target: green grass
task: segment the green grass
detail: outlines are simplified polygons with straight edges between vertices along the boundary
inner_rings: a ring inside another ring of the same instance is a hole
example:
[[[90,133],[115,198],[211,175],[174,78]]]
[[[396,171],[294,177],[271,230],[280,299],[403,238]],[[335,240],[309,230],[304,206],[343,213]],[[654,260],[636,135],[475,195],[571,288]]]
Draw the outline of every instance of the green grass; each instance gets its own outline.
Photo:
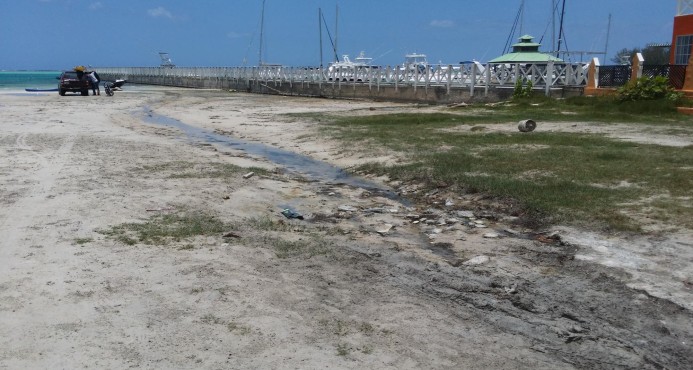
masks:
[[[112,227],[106,230],[100,230],[99,232],[109,237],[127,245],[134,245],[139,243],[146,244],[166,245],[172,241],[179,242],[191,237],[209,235],[218,235],[227,230],[228,226],[223,222],[215,217],[201,212],[181,212],[181,213],[161,215],[154,216],[144,222],[136,223],[126,223]],[[182,249],[191,249],[187,245],[182,247]]]
[[[247,168],[230,164],[218,163],[196,163],[181,161],[175,161],[162,164],[142,166],[142,170],[146,172],[169,172],[168,178],[175,179],[206,178],[216,178],[225,179],[238,177],[241,175],[252,171],[260,175],[265,175],[269,172],[265,169],[253,167]]]
[[[567,103],[539,99],[540,106],[518,104],[492,109],[474,107],[464,114],[400,114],[333,118],[323,132],[350,145],[360,145],[368,150],[387,150],[397,152],[405,158],[404,164],[385,166],[379,163],[371,163],[358,167],[356,171],[388,175],[393,180],[420,183],[432,188],[442,183],[460,191],[487,193],[512,205],[511,211],[524,217],[530,226],[560,222],[588,225],[617,230],[638,230],[643,225],[636,219],[625,214],[641,214],[645,206],[653,219],[688,227],[693,226],[693,210],[690,198],[693,185],[693,147],[671,147],[631,143],[609,139],[601,135],[536,131],[531,133],[449,129],[463,125],[493,124],[506,121],[517,122],[524,116],[537,120],[559,120],[581,121],[592,120],[628,122],[632,119],[647,125],[667,125],[683,134],[690,135],[692,126],[689,118],[670,113],[657,104],[640,108],[657,111],[643,114],[623,113],[619,105],[602,100],[593,100],[604,107],[585,104],[592,98],[580,98]],[[574,110],[567,118],[563,113],[568,106]],[[647,199],[660,199],[656,203]]]
[[[309,234],[298,240],[289,240],[278,238],[266,238],[266,243],[273,248],[277,257],[283,259],[293,257],[299,257],[310,258],[316,256],[324,255],[328,254],[330,245],[326,240],[315,234]]]
[[[81,245],[93,242],[93,238],[76,238],[75,240],[74,238],[74,243],[78,245]]]
[[[676,107],[684,104],[666,100],[617,102],[615,97],[588,97],[582,96],[569,98],[561,100],[535,96],[531,98],[517,99],[505,104],[482,108],[479,114],[471,114],[480,123],[487,123],[489,118],[485,113],[493,113],[494,118],[516,121],[529,118],[534,120],[551,121],[572,121],[577,119],[587,121],[612,123],[617,122],[642,123],[667,123],[690,122],[689,117],[677,113]]]

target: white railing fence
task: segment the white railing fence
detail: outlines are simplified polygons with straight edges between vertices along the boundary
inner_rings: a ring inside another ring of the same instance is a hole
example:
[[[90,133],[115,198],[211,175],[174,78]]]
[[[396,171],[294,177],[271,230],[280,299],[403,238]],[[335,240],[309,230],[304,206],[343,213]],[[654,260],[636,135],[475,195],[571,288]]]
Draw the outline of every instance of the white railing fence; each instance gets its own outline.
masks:
[[[519,78],[525,83],[531,81],[535,89],[545,89],[548,93],[550,89],[585,85],[587,80],[587,65],[580,63],[573,64],[564,63],[531,64],[525,63],[499,64],[471,62],[457,65],[394,66],[326,67],[328,68],[312,67],[262,66],[258,67],[178,67],[174,68],[154,67],[99,67],[97,71],[121,78],[132,79],[137,77],[160,78],[165,84],[169,78],[172,84],[175,78],[244,82],[253,82],[282,84],[307,83],[331,84],[339,86],[357,84],[426,87],[442,86],[449,88],[481,88],[493,86],[506,87],[513,87]]]

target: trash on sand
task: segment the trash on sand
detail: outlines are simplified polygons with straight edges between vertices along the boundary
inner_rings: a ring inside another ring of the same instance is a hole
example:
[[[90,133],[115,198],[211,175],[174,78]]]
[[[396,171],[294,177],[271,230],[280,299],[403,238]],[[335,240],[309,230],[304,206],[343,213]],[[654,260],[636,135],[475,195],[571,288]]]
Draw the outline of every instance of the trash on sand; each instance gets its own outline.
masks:
[[[391,224],[386,224],[380,229],[375,231],[381,235],[385,235],[389,233],[393,228],[394,226]]]
[[[250,172],[244,175],[243,176],[244,179],[248,179],[254,176],[255,174],[254,172]]]
[[[518,127],[519,131],[524,132],[529,132],[533,131],[536,127],[537,125],[535,121],[531,120],[522,120],[521,122],[520,120]]]
[[[346,205],[340,205],[339,207],[338,205],[338,210],[341,211],[349,212],[353,212],[357,211],[357,208],[352,206]]]
[[[282,215],[283,215],[287,218],[292,219],[299,219],[303,220],[304,218],[302,215],[293,210],[289,208],[285,208],[285,209],[281,211]]]
[[[501,236],[497,233],[493,232],[488,232],[490,233],[486,233],[482,236],[485,238],[489,238],[493,239],[498,238]]]

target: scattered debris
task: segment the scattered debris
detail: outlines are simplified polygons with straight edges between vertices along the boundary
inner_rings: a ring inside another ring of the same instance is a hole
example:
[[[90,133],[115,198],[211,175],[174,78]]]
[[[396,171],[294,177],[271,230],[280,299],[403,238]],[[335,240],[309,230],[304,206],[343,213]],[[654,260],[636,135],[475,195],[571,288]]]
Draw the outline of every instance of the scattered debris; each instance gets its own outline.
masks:
[[[353,212],[357,211],[357,208],[352,206],[346,205],[342,205],[338,206],[338,208],[339,211],[349,212]]]
[[[483,234],[483,235],[484,238],[495,239],[500,237],[501,236],[497,233],[493,232],[490,232],[488,233]]]
[[[535,121],[531,120],[522,120],[521,122],[520,120],[518,127],[519,131],[524,132],[529,132],[533,131],[536,127],[537,125]]]
[[[285,209],[281,211],[282,215],[283,215],[287,218],[292,219],[298,219],[303,220],[304,218],[302,215],[293,210],[289,208],[285,208]]]
[[[243,175],[244,180],[245,179],[248,179],[254,176],[255,174],[254,172],[250,172]]]

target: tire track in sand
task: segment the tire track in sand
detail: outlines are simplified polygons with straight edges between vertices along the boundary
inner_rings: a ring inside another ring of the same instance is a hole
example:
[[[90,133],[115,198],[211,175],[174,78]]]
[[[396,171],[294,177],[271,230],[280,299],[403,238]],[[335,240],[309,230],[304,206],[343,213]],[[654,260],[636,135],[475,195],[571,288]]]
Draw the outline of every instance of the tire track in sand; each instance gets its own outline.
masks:
[[[30,228],[36,221],[36,216],[45,204],[46,198],[54,187],[56,181],[68,159],[68,155],[72,151],[75,141],[75,136],[67,136],[57,150],[43,153],[35,149],[27,143],[28,133],[22,133],[16,138],[15,145],[20,151],[28,151],[38,162],[35,170],[25,173],[25,178],[28,182],[33,184],[25,196],[5,208],[0,214],[0,235],[4,235],[0,243],[0,261],[4,261],[0,265],[0,276],[5,275],[12,267],[16,265],[15,261],[30,244],[33,239]]]

